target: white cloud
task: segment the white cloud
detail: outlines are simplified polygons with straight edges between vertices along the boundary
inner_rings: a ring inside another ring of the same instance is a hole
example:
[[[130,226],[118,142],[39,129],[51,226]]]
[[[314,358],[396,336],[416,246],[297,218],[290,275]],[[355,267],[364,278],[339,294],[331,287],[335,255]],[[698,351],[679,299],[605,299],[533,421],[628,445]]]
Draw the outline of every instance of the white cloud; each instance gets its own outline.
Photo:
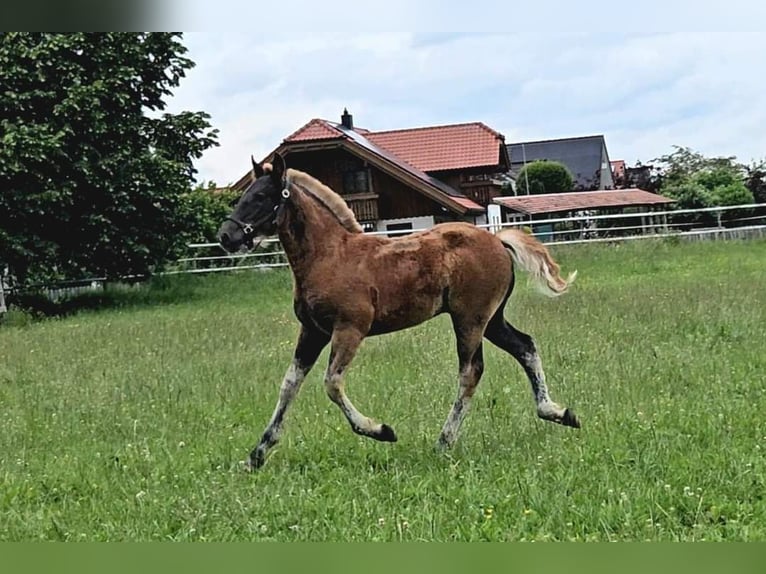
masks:
[[[171,103],[171,109],[202,109],[212,114],[214,125],[221,130],[220,147],[210,151],[199,161],[200,177],[224,183],[234,180],[247,168],[250,153],[262,158],[286,136],[315,116],[337,120],[345,106],[354,114],[356,124],[376,130],[481,120],[505,135],[507,141],[573,136],[604,133],[612,159],[648,160],[671,151],[672,144],[689,146],[709,155],[737,155],[742,162],[766,156],[766,107],[762,103],[766,77],[760,71],[766,40],[765,33],[576,34],[478,35],[389,33],[357,35],[327,31],[321,35],[261,38],[249,33],[191,34],[186,37],[190,57],[197,63]]]

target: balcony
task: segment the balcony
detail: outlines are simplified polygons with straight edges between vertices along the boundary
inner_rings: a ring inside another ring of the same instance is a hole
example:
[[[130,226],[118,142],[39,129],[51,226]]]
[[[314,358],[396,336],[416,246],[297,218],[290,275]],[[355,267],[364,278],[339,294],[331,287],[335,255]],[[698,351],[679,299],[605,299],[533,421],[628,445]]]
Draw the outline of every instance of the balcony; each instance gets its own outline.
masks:
[[[358,222],[373,221],[379,220],[378,211],[378,195],[374,193],[355,193],[342,196],[353,212]]]

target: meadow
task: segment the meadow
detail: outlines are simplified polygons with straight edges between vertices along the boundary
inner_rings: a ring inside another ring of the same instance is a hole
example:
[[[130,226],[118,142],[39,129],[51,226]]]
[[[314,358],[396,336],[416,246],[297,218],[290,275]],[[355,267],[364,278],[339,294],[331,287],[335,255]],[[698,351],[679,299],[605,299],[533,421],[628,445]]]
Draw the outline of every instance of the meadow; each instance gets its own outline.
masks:
[[[211,540],[431,540],[766,540],[766,241],[682,243],[646,241],[627,244],[555,247],[553,251],[565,271],[580,271],[570,294],[548,300],[520,280],[505,314],[512,324],[536,337],[554,400],[573,408],[584,423],[580,431],[537,420],[527,380],[513,358],[485,343],[485,373],[455,449],[443,455],[433,447],[456,391],[457,356],[449,319],[444,315],[414,329],[367,340],[347,373],[347,391],[360,410],[393,426],[400,440],[384,445],[353,435],[339,410],[327,398],[321,381],[328,354],[326,349],[289,412],[283,439],[260,471],[247,474],[240,465],[268,422],[298,332],[291,305],[291,278],[287,270],[165,280],[105,294],[94,308],[40,321],[15,311],[0,326],[0,540]]]

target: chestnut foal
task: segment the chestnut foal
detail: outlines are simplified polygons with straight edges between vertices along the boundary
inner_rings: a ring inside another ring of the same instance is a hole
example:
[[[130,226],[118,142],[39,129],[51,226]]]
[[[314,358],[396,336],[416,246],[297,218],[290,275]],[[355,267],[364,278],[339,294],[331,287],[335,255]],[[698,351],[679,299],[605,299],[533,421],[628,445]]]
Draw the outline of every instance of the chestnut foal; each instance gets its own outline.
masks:
[[[574,412],[555,403],[549,395],[541,362],[532,338],[514,328],[504,319],[503,310],[514,286],[514,263],[523,269],[550,295],[564,294],[576,273],[564,279],[544,245],[520,230],[504,230],[495,235],[467,223],[447,223],[397,239],[365,234],[341,196],[306,173],[286,168],[283,158],[277,153],[273,165],[252,163],[252,182],[218,232],[221,245],[230,252],[252,247],[265,237],[278,234],[294,276],[294,310],[301,326],[293,359],[282,382],[277,405],[258,445],[250,454],[249,468],[259,468],[279,438],[286,411],[324,347],[330,342],[331,352],[324,382],[328,396],[340,408],[355,433],[383,441],[397,441],[393,428],[361,414],[345,393],[344,374],[365,337],[410,328],[444,312],[450,315],[456,336],[459,365],[459,390],[437,441],[442,448],[453,445],[483,371],[483,337],[515,357],[529,377],[539,418],[577,428],[581,426]]]

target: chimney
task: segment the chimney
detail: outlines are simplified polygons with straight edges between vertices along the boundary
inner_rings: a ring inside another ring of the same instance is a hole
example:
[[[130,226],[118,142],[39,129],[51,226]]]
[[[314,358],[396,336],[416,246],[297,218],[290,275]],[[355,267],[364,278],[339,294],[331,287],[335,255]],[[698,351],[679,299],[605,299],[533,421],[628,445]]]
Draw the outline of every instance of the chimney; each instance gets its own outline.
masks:
[[[349,113],[345,107],[343,113],[341,117],[341,121],[342,125],[348,129],[353,129],[353,116]]]

